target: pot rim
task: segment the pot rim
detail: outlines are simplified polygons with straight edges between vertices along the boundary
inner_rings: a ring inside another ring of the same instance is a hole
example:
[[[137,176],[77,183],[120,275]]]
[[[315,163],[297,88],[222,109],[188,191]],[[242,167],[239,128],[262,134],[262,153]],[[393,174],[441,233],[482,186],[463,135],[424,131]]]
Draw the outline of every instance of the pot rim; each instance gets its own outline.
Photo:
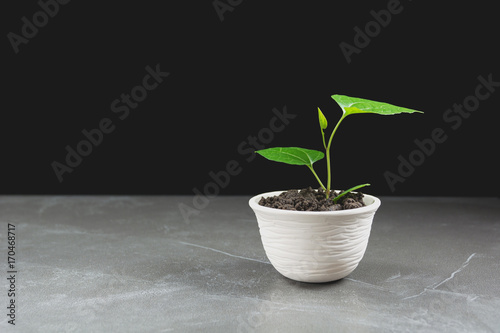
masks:
[[[314,216],[345,216],[356,215],[365,213],[369,212],[373,212],[377,210],[381,204],[380,199],[374,196],[367,194],[363,193],[365,199],[369,199],[373,200],[373,202],[363,207],[345,210],[331,211],[296,211],[273,208],[262,206],[257,203],[261,197],[265,197],[278,195],[287,190],[282,190],[280,191],[274,191],[262,193],[255,196],[249,199],[249,206],[255,211],[257,211],[269,213],[273,213],[281,215],[298,215],[305,216],[309,215]]]

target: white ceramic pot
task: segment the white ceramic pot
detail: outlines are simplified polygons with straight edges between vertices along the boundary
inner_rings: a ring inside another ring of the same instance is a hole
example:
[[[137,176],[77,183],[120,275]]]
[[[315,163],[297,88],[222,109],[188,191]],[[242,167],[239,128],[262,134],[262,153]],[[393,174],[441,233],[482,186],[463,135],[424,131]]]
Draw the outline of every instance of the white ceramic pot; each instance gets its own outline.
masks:
[[[278,272],[287,277],[296,281],[317,283],[333,281],[346,277],[357,267],[366,250],[374,215],[381,203],[379,199],[373,196],[364,194],[364,202],[366,206],[354,209],[327,212],[293,211],[265,207],[258,204],[259,200],[263,197],[278,195],[284,191],[277,191],[262,194],[255,196],[248,201],[256,215],[262,241],[267,257]]]

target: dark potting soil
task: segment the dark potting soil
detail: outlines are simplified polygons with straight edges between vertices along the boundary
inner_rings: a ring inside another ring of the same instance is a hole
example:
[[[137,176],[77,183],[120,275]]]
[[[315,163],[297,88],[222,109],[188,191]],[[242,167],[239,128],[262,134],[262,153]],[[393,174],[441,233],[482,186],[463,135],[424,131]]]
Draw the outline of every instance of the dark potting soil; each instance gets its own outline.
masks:
[[[269,197],[260,199],[259,204],[266,207],[288,210],[301,211],[332,211],[358,208],[364,206],[363,195],[360,191],[355,193],[351,192],[340,198],[336,204],[332,200],[342,192],[340,191],[332,191],[329,198],[327,200],[325,192],[322,188],[316,190],[309,187],[301,190],[289,190],[284,192],[277,196]]]

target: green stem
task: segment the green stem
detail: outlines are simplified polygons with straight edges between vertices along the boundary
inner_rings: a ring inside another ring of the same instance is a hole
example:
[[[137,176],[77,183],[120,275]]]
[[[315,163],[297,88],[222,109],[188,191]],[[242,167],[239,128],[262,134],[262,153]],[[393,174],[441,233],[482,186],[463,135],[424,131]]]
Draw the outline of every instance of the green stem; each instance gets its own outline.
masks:
[[[366,186],[370,186],[370,184],[366,183],[368,184],[364,184],[358,185],[347,190],[343,192],[333,199],[333,202],[336,203],[337,203],[340,198],[349,193],[352,191],[353,191]]]
[[[330,155],[330,151],[327,147],[326,151],[327,169],[327,182],[326,197],[328,200],[329,196],[331,187],[331,170]]]
[[[307,165],[307,166],[311,171],[314,175],[322,188],[325,189],[325,187],[316,173],[313,168],[312,165]]]
[[[343,119],[347,116],[345,112],[336,125],[331,135],[329,140],[328,145],[326,148],[327,169],[327,177],[328,175],[327,182],[326,195],[328,199],[331,188],[331,171],[330,152],[331,142],[336,131]]]

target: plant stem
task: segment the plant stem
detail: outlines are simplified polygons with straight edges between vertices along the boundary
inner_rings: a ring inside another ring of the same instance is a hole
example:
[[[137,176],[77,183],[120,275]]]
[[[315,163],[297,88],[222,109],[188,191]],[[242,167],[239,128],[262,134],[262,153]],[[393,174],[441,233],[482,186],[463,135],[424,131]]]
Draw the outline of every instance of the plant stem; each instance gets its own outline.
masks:
[[[346,116],[346,113],[343,113],[342,117],[340,118],[333,131],[331,135],[329,140],[328,145],[326,148],[327,169],[327,177],[328,175],[327,181],[326,196],[328,199],[331,188],[331,171],[330,152],[331,142],[336,131],[342,121]]]
[[[331,186],[331,169],[330,156],[330,152],[328,148],[326,150],[327,169],[327,180],[326,197],[328,200],[330,192]]]
[[[347,190],[341,193],[336,197],[333,200],[334,203],[337,203],[340,198],[349,193],[352,191],[353,191],[366,186],[370,186],[370,184],[366,183],[368,184],[364,184],[358,185]]]
[[[307,165],[307,166],[312,172],[316,178],[320,185],[325,191],[326,189],[325,187],[316,173],[313,168],[312,165]]]

